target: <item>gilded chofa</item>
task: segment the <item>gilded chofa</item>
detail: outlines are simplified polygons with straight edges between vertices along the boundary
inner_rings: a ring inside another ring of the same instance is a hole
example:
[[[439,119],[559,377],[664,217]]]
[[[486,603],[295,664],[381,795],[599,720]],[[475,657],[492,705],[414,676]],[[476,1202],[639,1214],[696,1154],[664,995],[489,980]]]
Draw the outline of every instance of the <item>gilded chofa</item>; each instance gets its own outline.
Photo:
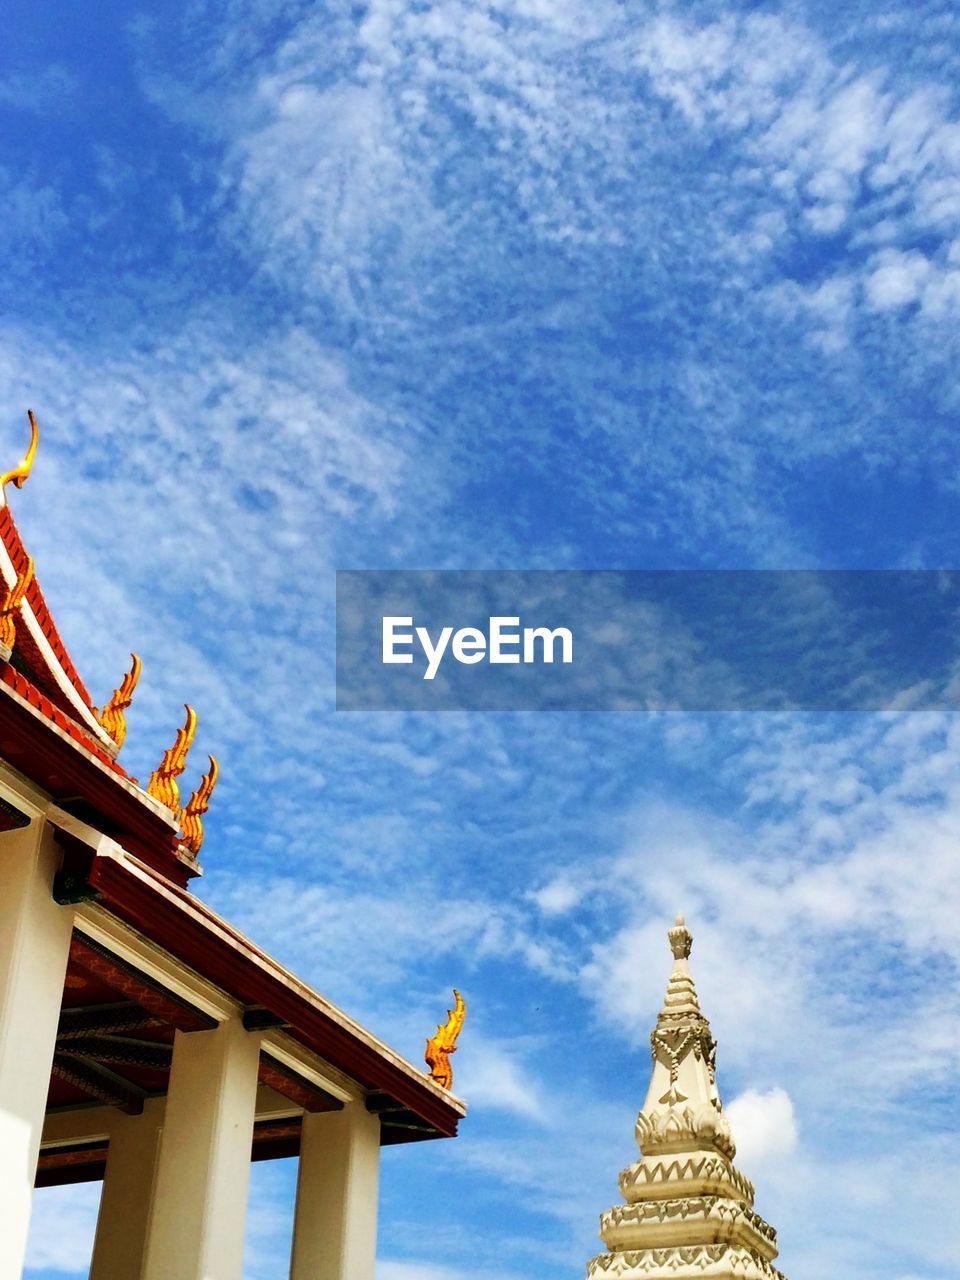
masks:
[[[127,732],[125,713],[130,706],[141,672],[141,661],[138,654],[131,654],[132,664],[120,685],[113,693],[101,713],[99,719],[102,726],[114,741],[118,749],[123,745]]]
[[[6,487],[10,482],[19,489],[23,487],[25,481],[29,478],[37,450],[39,439],[39,429],[37,421],[32,410],[27,410],[31,432],[31,440],[25,455],[15,467],[0,476],[0,497],[5,496]]]
[[[184,772],[188,753],[194,739],[197,723],[196,713],[190,706],[185,704],[186,718],[184,726],[179,729],[174,744],[165,752],[159,768],[153,772],[147,787],[147,792],[178,816],[180,811],[180,796],[176,779]]]
[[[449,1057],[456,1051],[456,1043],[465,1021],[466,1005],[459,991],[454,988],[455,1008],[448,1011],[448,1019],[446,1024],[438,1025],[436,1036],[429,1038],[426,1045],[425,1060],[430,1068],[430,1077],[447,1090],[452,1089],[453,1075]]]
[[[219,776],[219,767],[216,758],[212,754],[209,758],[210,766],[209,771],[203,775],[199,786],[192,795],[188,803],[181,812],[181,835],[182,843],[194,856],[198,856],[204,837],[204,830],[201,817],[207,812],[211,796]]]

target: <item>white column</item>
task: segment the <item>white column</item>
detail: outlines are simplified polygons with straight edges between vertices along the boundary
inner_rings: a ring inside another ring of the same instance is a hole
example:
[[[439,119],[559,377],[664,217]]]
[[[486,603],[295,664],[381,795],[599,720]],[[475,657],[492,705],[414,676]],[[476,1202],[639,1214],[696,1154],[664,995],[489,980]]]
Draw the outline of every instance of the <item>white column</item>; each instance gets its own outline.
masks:
[[[352,1102],[339,1112],[304,1114],[302,1130],[290,1280],[374,1280],[375,1272],[380,1146],[380,1119],[367,1111],[362,1102]]]
[[[54,902],[50,887],[61,857],[47,824],[41,818],[21,829],[0,834],[0,1206],[4,1220],[0,1236],[0,1276],[20,1277],[29,1223],[30,1208],[69,950],[73,911]]]
[[[245,1031],[239,1019],[231,1019],[212,1031],[176,1033],[142,1280],[241,1280],[244,1236],[259,1058],[259,1037]]]
[[[163,1108],[162,1100],[149,1100],[142,1116],[129,1116],[118,1112],[112,1117],[107,1160],[89,1280],[139,1280],[142,1272],[156,1173]]]

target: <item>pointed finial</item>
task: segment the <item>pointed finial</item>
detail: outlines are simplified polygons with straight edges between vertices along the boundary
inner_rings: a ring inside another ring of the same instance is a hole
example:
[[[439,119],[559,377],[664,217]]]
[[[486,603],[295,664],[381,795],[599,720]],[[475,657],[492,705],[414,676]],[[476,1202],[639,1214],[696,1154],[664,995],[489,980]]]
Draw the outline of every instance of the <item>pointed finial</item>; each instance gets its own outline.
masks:
[[[131,705],[134,691],[137,685],[141,671],[141,661],[137,654],[131,653],[132,665],[120,685],[113,693],[100,714],[99,722],[114,741],[118,749],[123,745],[127,731],[125,712]]]
[[[31,472],[39,440],[39,428],[33,411],[28,409],[28,418],[31,429],[31,440],[25,455],[15,467],[0,476],[0,505],[5,505],[5,491],[8,484],[12,482],[16,488],[21,489]]]
[[[15,615],[21,607],[27,590],[33,578],[34,564],[32,557],[28,557],[26,564],[12,587],[8,589],[0,607],[0,644],[9,652],[13,650],[16,638],[16,626]]]
[[[182,843],[195,857],[198,855],[204,838],[204,831],[201,819],[208,809],[211,796],[219,775],[219,767],[216,758],[210,755],[210,771],[203,775],[201,783],[181,813]]]
[[[459,991],[454,988],[455,1008],[448,1011],[448,1022],[444,1025],[438,1025],[436,1036],[427,1040],[425,1056],[425,1060],[430,1068],[430,1077],[444,1088],[448,1090],[452,1088],[453,1074],[449,1058],[456,1050],[456,1042],[464,1024],[466,1011],[466,1005]]]
[[[175,742],[164,754],[160,766],[153,772],[147,787],[147,792],[177,815],[180,811],[179,790],[176,780],[185,770],[187,755],[194,739],[197,722],[196,714],[190,706],[185,704],[186,718],[184,726],[178,730]]]
[[[687,959],[691,954],[693,938],[691,932],[686,928],[683,914],[678,914],[673,928],[668,931],[668,936],[672,952],[675,959]]]

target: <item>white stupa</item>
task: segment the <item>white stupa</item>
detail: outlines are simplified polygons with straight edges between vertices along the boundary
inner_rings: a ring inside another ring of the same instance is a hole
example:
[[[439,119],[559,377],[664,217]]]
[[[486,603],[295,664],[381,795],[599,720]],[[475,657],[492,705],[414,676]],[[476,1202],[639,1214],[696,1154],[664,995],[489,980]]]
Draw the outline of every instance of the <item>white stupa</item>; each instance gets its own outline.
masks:
[[[674,959],[665,1001],[651,1037],[653,1069],[650,1085],[635,1131],[642,1157],[620,1175],[620,1188],[626,1202],[601,1215],[600,1235],[609,1252],[594,1258],[587,1266],[587,1280],[693,1280],[785,1280],[772,1263],[777,1256],[776,1233],[752,1208],[755,1188],[733,1165],[735,1146],[717,1089],[715,1074],[716,1044],[700,1008],[688,961],[693,939],[681,915],[668,935]]]

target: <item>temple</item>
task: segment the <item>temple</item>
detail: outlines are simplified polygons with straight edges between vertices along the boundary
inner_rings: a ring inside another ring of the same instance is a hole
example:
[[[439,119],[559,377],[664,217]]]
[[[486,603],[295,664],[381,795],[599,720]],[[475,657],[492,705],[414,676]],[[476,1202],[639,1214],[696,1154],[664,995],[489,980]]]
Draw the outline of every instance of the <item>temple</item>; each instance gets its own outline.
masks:
[[[214,756],[195,791],[181,803],[179,785],[199,724],[191,707],[144,787],[117,760],[140,673],[138,658],[99,711],[59,636],[7,503],[8,489],[24,485],[36,454],[37,426],[31,413],[32,444],[21,465],[0,478],[0,1200],[0,1276],[22,1275],[33,1187],[103,1179],[91,1280],[241,1280],[250,1160],[299,1157],[290,1280],[374,1280],[380,1147],[454,1136],[466,1105],[452,1093],[449,1061],[463,1014],[432,1042],[431,1074],[425,1074],[276,962],[190,893],[219,768]]]
[[[609,1251],[588,1263],[587,1280],[657,1280],[668,1277],[672,1280],[785,1280],[772,1264],[777,1255],[775,1231],[753,1210],[754,1187],[734,1166],[735,1147],[715,1079],[716,1044],[701,1010],[688,963],[693,938],[680,916],[668,934],[674,959],[665,1001],[651,1037],[653,1068],[650,1085],[634,1131],[642,1157],[620,1174],[620,1187],[626,1203],[613,1208],[601,1216],[600,1234]]]

